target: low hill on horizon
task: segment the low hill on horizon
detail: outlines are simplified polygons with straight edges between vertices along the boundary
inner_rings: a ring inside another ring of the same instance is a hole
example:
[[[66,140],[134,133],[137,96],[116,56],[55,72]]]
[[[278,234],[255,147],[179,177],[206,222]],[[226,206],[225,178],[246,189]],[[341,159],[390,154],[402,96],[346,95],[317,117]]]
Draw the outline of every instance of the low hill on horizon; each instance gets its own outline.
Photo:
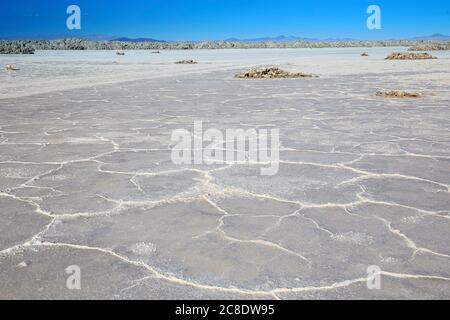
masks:
[[[163,40],[159,40],[151,38],[137,38],[119,37],[121,38],[116,38],[109,41],[124,42],[131,42],[135,43],[142,42],[159,42],[164,43],[168,41]]]
[[[328,38],[324,39],[314,38],[301,37],[280,35],[281,36],[273,37],[251,38],[248,39],[230,38],[223,41],[234,42],[286,42],[297,41],[320,42],[324,42],[331,41],[329,42],[350,41],[367,41],[366,39],[344,38]],[[446,40],[450,40],[450,36],[445,35],[438,33],[434,33],[436,34],[425,36],[420,36],[411,38],[387,39],[384,40],[441,40],[439,41]],[[382,39],[380,40],[373,40],[376,41],[383,41]]]
[[[244,38],[230,38],[219,40],[163,40],[143,37],[139,38],[120,37],[116,37],[104,35],[99,35],[71,37],[66,35],[33,36],[28,38],[18,37],[20,38],[8,37],[0,37],[0,40],[14,41],[23,40],[31,40],[29,41],[37,40],[42,41],[49,40],[80,39],[91,41],[121,42],[138,43],[144,43],[148,42],[159,43],[180,43],[223,42],[250,43],[267,42],[284,43],[301,41],[306,42],[341,42],[364,41],[450,41],[450,36],[439,33],[434,34],[409,38],[372,39],[374,40],[350,38],[328,38],[324,39],[281,35],[276,37]]]

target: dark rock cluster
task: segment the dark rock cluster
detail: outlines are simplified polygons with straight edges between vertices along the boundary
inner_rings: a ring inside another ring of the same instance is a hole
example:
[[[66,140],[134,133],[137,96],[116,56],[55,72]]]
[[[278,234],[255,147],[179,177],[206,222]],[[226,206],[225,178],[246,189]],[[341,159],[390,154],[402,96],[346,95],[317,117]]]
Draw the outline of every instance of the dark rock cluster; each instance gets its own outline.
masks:
[[[351,47],[404,47],[429,46],[439,48],[443,46],[449,46],[449,41],[438,41],[428,42],[409,40],[391,40],[383,41],[379,40],[365,41],[359,41],[355,40],[347,41],[304,41],[298,40],[282,42],[274,41],[247,42],[243,41],[217,41],[195,42],[170,42],[148,41],[139,42],[119,41],[95,41],[73,38],[57,40],[34,40],[0,41],[0,53],[4,53],[4,51],[11,51],[9,48],[20,48],[13,51],[30,51],[30,49],[19,50],[24,47],[36,50],[140,50],[162,50],[166,49],[175,50],[208,49],[224,49],[239,48],[243,49],[260,48],[328,48]]]
[[[411,51],[437,51],[450,50],[450,42],[444,43],[437,43],[432,42],[428,43],[422,43],[412,47],[407,50]]]
[[[6,44],[1,43],[0,48],[0,54],[33,54],[35,50],[32,47],[20,42],[11,42],[7,43],[4,43]]]
[[[410,92],[395,90],[391,91],[388,91],[384,92],[380,91],[375,94],[376,96],[388,98],[418,98],[422,97],[422,94],[420,93],[414,92]]]
[[[312,74],[298,73],[294,73],[282,70],[278,68],[271,68],[255,69],[243,72],[234,76],[237,78],[248,79],[252,78],[253,79],[260,79],[281,78],[305,78],[318,77]]]
[[[433,59],[437,59],[437,58],[427,53],[418,53],[409,52],[405,53],[393,53],[386,57],[386,60],[416,60]]]
[[[199,63],[193,60],[183,60],[175,62],[175,64],[197,64]]]

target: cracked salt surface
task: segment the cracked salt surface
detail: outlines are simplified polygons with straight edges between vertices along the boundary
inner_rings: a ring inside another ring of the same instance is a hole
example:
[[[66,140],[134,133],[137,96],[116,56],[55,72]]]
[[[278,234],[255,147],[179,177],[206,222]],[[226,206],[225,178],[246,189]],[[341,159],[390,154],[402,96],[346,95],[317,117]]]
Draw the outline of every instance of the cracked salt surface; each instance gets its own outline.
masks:
[[[211,63],[200,75],[193,70],[158,79],[100,85],[90,85],[66,91],[37,87],[42,93],[33,96],[22,92],[16,97],[0,100],[0,298],[217,299],[376,299],[450,298],[450,110],[450,76],[440,70],[450,70],[450,57],[445,53],[435,61],[396,65],[395,69],[387,68],[381,59],[388,49],[373,49],[368,60],[356,61],[356,49],[339,51],[337,55],[349,69],[362,70],[357,78],[333,68],[326,74],[329,57],[316,56],[318,68],[326,75],[312,80],[236,81],[232,77],[241,64],[231,52],[226,63],[216,67]],[[259,165],[196,165],[176,166],[170,161],[171,131],[180,128],[191,130],[194,120],[200,120],[209,128],[280,128],[281,160],[278,176],[259,176]],[[370,97],[379,88],[396,87],[402,84],[438,94],[420,100],[390,101]],[[78,264],[82,271],[82,291],[67,291],[65,267]],[[366,268],[377,264],[382,270],[382,290],[368,290]],[[306,71],[304,62],[281,51],[278,61]],[[254,59],[262,64],[272,59],[268,51],[261,51]],[[204,53],[211,61],[227,53],[217,51]],[[15,83],[9,78],[8,89]]]

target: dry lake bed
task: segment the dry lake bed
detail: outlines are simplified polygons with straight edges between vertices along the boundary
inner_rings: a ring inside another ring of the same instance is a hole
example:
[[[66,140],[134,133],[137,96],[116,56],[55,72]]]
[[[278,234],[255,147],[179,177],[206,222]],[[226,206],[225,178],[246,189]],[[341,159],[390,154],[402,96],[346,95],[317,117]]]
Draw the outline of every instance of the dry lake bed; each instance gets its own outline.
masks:
[[[12,64],[20,71],[0,72],[0,299],[423,299],[450,299],[450,52],[433,52],[438,60],[410,61],[386,61],[383,57],[406,48],[347,49],[166,51],[156,55],[146,51],[132,51],[121,57],[112,52],[38,52],[33,56],[0,56],[0,65]],[[280,129],[280,163],[277,175],[261,176],[258,164],[175,165],[171,159],[172,132],[177,129],[191,130],[195,121],[202,121],[205,128],[268,128]],[[267,65],[316,74],[319,78],[254,80],[234,79],[235,74],[250,67]],[[373,95],[379,90],[407,90],[426,93],[421,98],[389,99]],[[372,265],[381,269],[379,288],[371,288],[368,271]],[[80,291],[67,285],[74,265],[80,272]],[[174,65],[180,59],[195,59],[198,65]],[[359,56],[364,50],[370,57]]]

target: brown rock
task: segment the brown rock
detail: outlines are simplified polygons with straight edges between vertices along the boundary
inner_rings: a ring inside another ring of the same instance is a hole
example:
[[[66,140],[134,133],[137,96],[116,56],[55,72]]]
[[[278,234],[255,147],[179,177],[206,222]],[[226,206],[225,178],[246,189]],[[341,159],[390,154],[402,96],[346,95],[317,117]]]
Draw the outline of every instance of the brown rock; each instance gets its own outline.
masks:
[[[388,91],[384,92],[380,91],[375,94],[376,96],[388,98],[419,98],[423,96],[423,94],[422,93],[412,92],[401,91],[395,90],[391,90],[393,91]]]
[[[21,69],[14,68],[12,65],[8,64],[5,66],[5,70],[8,71],[17,71]]]
[[[301,73],[293,73],[276,68],[265,68],[263,69],[254,69],[240,73],[235,76],[236,78],[251,79],[249,78],[256,79],[280,78],[306,78],[317,77],[316,75]]]
[[[430,54],[426,53],[420,53],[408,52],[406,53],[393,53],[387,57],[386,56],[386,60],[414,60],[433,59],[438,59]]]
[[[183,60],[175,62],[175,64],[197,64],[199,63],[193,60]]]

